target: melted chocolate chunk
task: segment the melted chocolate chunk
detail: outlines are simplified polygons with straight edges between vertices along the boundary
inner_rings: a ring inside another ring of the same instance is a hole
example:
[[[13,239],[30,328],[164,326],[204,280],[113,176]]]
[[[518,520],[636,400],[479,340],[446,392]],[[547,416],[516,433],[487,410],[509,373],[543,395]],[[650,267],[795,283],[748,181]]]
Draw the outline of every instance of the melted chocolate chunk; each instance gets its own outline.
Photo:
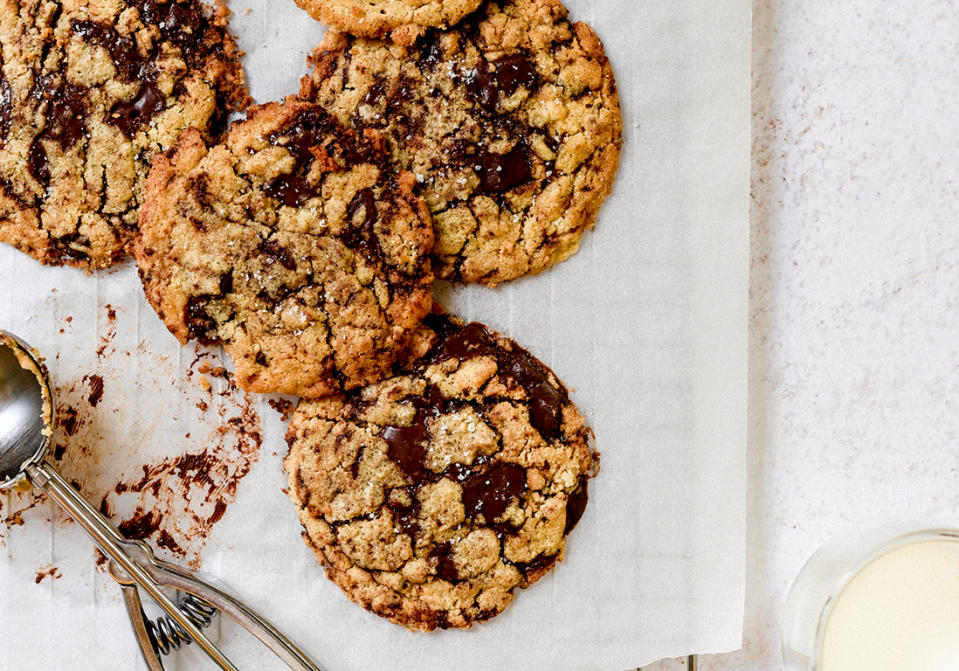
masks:
[[[272,145],[284,147],[291,153],[298,164],[310,163],[313,159],[312,147],[323,145],[328,138],[332,135],[336,125],[335,121],[323,110],[316,108],[310,108],[297,116],[289,126],[275,131],[268,136],[268,140]]]
[[[424,321],[440,336],[438,344],[428,356],[431,364],[450,359],[462,361],[481,356],[490,356],[496,358],[500,374],[510,376],[525,389],[529,397],[529,409],[530,423],[545,438],[556,438],[561,434],[562,408],[568,401],[568,394],[562,386],[555,386],[550,380],[549,370],[531,355],[520,348],[510,352],[498,347],[492,335],[482,324],[472,323],[460,328],[455,327],[449,319],[442,315],[431,315]]]
[[[429,28],[422,39],[424,46],[420,51],[419,60],[420,66],[431,71],[442,61],[443,55],[443,51],[439,41],[442,32],[435,28]]]
[[[5,76],[0,72],[0,139],[5,140],[9,133],[12,119],[12,90]]]
[[[441,393],[435,388],[431,386],[428,398],[413,398],[410,402],[417,409],[409,427],[388,426],[383,429],[382,436],[388,444],[388,456],[416,483],[423,483],[435,475],[426,466],[426,447],[430,436],[427,424],[427,418],[439,416],[443,411],[445,406]]]
[[[130,102],[115,104],[108,114],[108,121],[117,126],[126,137],[132,139],[136,134],[153,116],[166,108],[165,96],[156,87],[155,82],[149,80],[144,82],[139,92]]]
[[[461,362],[475,357],[486,356],[498,357],[500,353],[490,332],[481,324],[475,322],[458,329],[450,330],[440,333],[440,341],[436,349],[430,355],[429,359],[431,363],[436,363],[451,359],[456,359]],[[426,320],[429,326],[433,327],[438,321],[437,319]],[[447,319],[445,324],[452,325]]]
[[[368,229],[374,224],[378,216],[374,194],[371,189],[367,188],[358,192],[347,207],[347,215],[354,227],[362,229]],[[362,211],[363,213],[363,219],[357,223],[357,215]]]
[[[72,19],[71,26],[74,33],[86,41],[102,47],[108,52],[120,78],[127,81],[133,81],[138,77],[140,69],[146,58],[141,55],[133,39],[127,36],[120,35],[112,25],[88,20]]]
[[[281,175],[272,180],[264,186],[264,192],[267,196],[277,199],[284,205],[295,208],[301,206],[308,200],[318,195],[316,189],[309,184],[304,176],[294,175]]]
[[[548,369],[529,354],[523,351],[515,351],[510,354],[507,364],[507,371],[519,384],[525,388],[530,398],[529,412],[531,424],[546,438],[554,438],[560,434],[562,418],[562,408],[568,401],[566,390],[551,385]]]
[[[28,168],[32,176],[38,181],[44,185],[49,184],[50,180],[49,164],[45,148],[40,141],[42,134],[34,139],[28,152]]]
[[[441,578],[452,583],[459,581],[459,574],[452,557],[452,547],[451,543],[447,542],[438,545],[431,550],[430,557],[436,558],[436,575]]]
[[[552,555],[541,555],[536,557],[529,562],[522,563],[518,562],[513,565],[526,576],[542,571],[549,568],[555,564],[558,559],[558,554]]]
[[[209,343],[215,339],[217,325],[215,321],[205,310],[210,297],[201,295],[190,297],[185,307],[185,317],[184,322],[188,330],[190,339],[195,339],[203,343]]]
[[[394,523],[407,535],[412,539],[415,538],[419,531],[418,512],[419,514],[419,505],[415,495],[417,488],[415,487],[406,488],[413,502],[411,506],[403,507],[396,504],[390,499],[387,504],[393,514]]]
[[[271,238],[261,242],[259,246],[259,250],[268,264],[278,263],[288,270],[292,271],[296,269],[296,263],[289,251],[275,240]]]
[[[231,293],[233,290],[233,275],[232,271],[222,274],[219,280],[219,288],[222,296]]]
[[[72,233],[56,238],[52,238],[51,241],[53,243],[55,256],[60,257],[65,257],[73,259],[83,260],[87,258],[87,254],[80,249],[76,249],[74,245],[77,245],[89,248],[91,242],[88,238],[77,233]]]
[[[375,106],[383,96],[385,91],[384,82],[379,81],[370,88],[364,97],[362,103],[368,105]]]
[[[522,86],[533,91],[539,81],[535,68],[525,55],[518,53],[505,56],[478,69],[471,70],[465,75],[466,89],[470,98],[485,111],[491,114],[496,114],[500,92],[507,97],[512,95]]]
[[[461,483],[463,492],[462,499],[466,514],[475,517],[482,512],[487,522],[491,522],[502,515],[514,498],[520,497],[526,490],[526,476],[524,468],[515,464],[503,462],[495,462],[486,471],[468,476]]]
[[[531,180],[532,174],[527,160],[528,152],[523,145],[519,144],[506,154],[497,154],[489,152],[483,152],[476,157],[474,166],[480,178],[482,191],[489,193],[503,193]]]
[[[388,453],[391,460],[398,464],[409,476],[417,480],[427,475],[427,470],[424,465],[425,450],[424,445],[427,441],[429,436],[425,422],[417,416],[412,425],[408,427],[389,426],[385,428],[382,435],[389,445]]]
[[[520,53],[503,56],[495,62],[498,85],[506,96],[511,96],[522,86],[532,91],[537,87],[539,79],[535,68],[526,56]]]
[[[164,38],[177,46],[182,52],[189,53],[196,51],[199,37],[207,30],[208,21],[201,9],[202,5],[194,2],[179,2],[172,0],[162,2],[158,0],[142,0],[130,3],[139,6],[142,19],[146,22],[157,26]]]
[[[314,152],[340,158],[349,163],[372,162],[372,148],[351,132],[340,129],[331,116],[320,108],[312,107],[298,115],[292,124],[270,134],[267,139],[272,145],[286,148],[294,158],[296,165],[292,173],[276,177],[264,187],[265,193],[290,207],[298,207],[320,193],[305,179],[315,158]]]
[[[379,256],[380,251],[379,242],[374,229],[374,225],[378,218],[378,214],[375,197],[371,189],[367,188],[357,193],[347,207],[347,215],[350,221],[350,226],[339,236],[343,243],[352,249],[362,251],[368,258],[373,259]]]
[[[580,485],[568,498],[566,508],[566,521],[564,529],[564,535],[568,535],[577,524],[584,513],[588,502],[588,480],[585,478],[581,478]]]

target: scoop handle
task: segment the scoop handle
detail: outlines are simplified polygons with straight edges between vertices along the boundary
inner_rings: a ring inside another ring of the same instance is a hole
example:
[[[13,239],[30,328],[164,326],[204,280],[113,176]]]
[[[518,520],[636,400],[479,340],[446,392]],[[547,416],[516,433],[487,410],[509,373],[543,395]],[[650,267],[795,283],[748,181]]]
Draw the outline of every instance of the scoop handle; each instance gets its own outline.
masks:
[[[259,640],[288,666],[292,671],[322,671],[315,664],[269,621],[232,596],[194,574],[180,567],[155,558],[147,545],[139,541],[123,541],[134,552],[146,553],[141,563],[155,580],[161,585],[198,597],[235,621]],[[123,584],[126,580],[114,574],[114,578]]]
[[[147,569],[130,556],[126,547],[128,542],[105,516],[97,510],[46,461],[27,465],[25,471],[34,485],[42,488],[92,537],[103,552],[128,575],[130,579],[146,591],[151,597],[200,647],[222,670],[239,671],[206,636],[175,604],[161,589],[160,585]],[[142,543],[150,555],[149,547]]]

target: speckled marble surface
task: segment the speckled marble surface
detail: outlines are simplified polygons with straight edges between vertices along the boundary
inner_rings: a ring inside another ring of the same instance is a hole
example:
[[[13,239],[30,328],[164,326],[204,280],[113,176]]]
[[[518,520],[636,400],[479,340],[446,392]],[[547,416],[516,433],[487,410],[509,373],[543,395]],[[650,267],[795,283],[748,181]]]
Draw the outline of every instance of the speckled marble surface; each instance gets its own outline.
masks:
[[[787,588],[808,556],[825,541],[849,528],[905,519],[959,524],[959,209],[959,2],[882,3],[871,0],[814,3],[804,0],[757,0],[754,7],[752,232],[749,493],[746,614],[742,651],[699,657],[700,671],[765,671],[781,668],[779,617]],[[668,671],[685,668],[682,662],[664,661],[643,670]]]

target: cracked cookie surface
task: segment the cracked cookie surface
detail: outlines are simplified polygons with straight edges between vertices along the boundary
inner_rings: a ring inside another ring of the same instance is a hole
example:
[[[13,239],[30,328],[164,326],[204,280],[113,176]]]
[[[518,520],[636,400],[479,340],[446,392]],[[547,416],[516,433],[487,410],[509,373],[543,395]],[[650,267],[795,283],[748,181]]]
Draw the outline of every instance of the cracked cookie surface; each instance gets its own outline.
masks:
[[[229,113],[244,105],[247,98],[239,51],[227,28],[228,9],[189,0],[104,0],[96,3],[79,0],[0,2],[0,226],[0,239],[46,264],[101,269],[120,261],[134,237],[151,156],[170,147],[184,128],[195,126],[208,136],[223,129]]]
[[[515,0],[511,2],[487,2],[453,29],[432,30],[409,47],[329,32],[311,56],[313,70],[301,83],[301,97],[318,101],[346,125],[382,130],[396,165],[416,173],[434,218],[436,273],[446,280],[492,284],[539,272],[576,252],[583,232],[594,225],[599,208],[611,190],[622,144],[622,118],[612,70],[597,34],[585,23],[571,23],[563,6],[555,0]]]
[[[434,239],[424,202],[413,193],[414,176],[389,169],[375,131],[362,134],[343,129],[317,105],[289,100],[251,108],[247,120],[233,124],[223,143],[209,148],[195,129],[186,131],[175,149],[157,158],[150,174],[134,253],[148,300],[179,341],[221,342],[234,361],[238,385],[254,392],[278,392],[316,398],[385,378],[433,302],[429,253]]]
[[[563,556],[567,536],[585,511],[588,479],[598,470],[599,458],[590,447],[592,433],[562,384],[548,368],[515,343],[475,323],[466,325],[446,315],[429,315],[422,340],[426,354],[392,378],[347,394],[298,405],[286,437],[291,449],[284,463],[306,540],[326,568],[327,576],[353,600],[372,612],[412,629],[463,628],[501,613],[512,600],[514,589],[527,587],[550,570]]]
[[[388,37],[391,41],[409,45],[430,26],[443,28],[453,25],[478,7],[482,0],[296,0],[297,4],[314,18],[345,32],[363,37],[380,38]]]

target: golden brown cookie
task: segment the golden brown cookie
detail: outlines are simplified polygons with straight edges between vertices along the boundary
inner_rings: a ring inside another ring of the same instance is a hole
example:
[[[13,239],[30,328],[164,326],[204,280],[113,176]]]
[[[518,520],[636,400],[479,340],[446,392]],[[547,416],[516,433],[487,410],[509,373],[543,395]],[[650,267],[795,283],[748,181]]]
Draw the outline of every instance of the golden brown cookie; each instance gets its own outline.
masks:
[[[227,29],[228,9],[218,4],[215,8],[193,0],[112,0],[108,2],[29,0],[0,3],[0,228],[0,238],[46,264],[99,269],[117,263],[134,237],[150,159],[172,145],[182,130],[193,125],[207,138],[223,130],[229,113],[246,102],[244,78],[235,41]]]
[[[375,132],[358,133],[343,129],[318,106],[293,100],[251,108],[247,120],[233,125],[223,143],[209,148],[196,130],[184,133],[176,149],[157,158],[149,177],[135,255],[147,297],[163,321],[181,341],[222,342],[235,363],[237,384],[250,391],[287,393],[313,398],[381,380],[408,345],[411,334],[431,307],[432,276],[429,255],[434,239],[424,202],[413,193],[414,179],[409,173],[395,173],[387,164]]]
[[[487,3],[449,31],[432,30],[410,47],[329,32],[311,57],[315,69],[301,84],[301,97],[318,101],[343,123],[355,128],[382,131],[396,165],[416,173],[434,218],[438,278],[492,285],[540,271],[577,251],[582,233],[594,225],[599,208],[611,189],[621,150],[622,118],[612,70],[598,36],[585,23],[570,23],[565,9],[557,0],[516,0]]]
[[[444,28],[453,25],[478,7],[482,0],[296,0],[297,4],[314,18],[350,34],[374,38],[388,38],[397,43],[410,44],[429,27]]]
[[[566,536],[581,518],[587,503],[587,480],[598,470],[599,458],[590,447],[592,433],[555,374],[516,343],[475,323],[467,325],[447,316],[431,314],[425,355],[388,380],[339,396],[298,405],[286,437],[291,449],[285,460],[291,498],[295,501],[307,540],[332,580],[353,600],[373,612],[412,629],[463,628],[501,613],[513,598],[513,591],[535,582],[563,557]]]

